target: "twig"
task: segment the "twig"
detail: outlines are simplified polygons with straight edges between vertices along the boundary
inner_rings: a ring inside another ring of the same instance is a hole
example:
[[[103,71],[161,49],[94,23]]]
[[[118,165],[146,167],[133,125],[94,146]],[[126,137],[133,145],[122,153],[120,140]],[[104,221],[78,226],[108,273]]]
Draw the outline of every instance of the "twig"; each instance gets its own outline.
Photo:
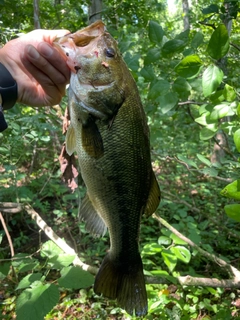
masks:
[[[231,42],[230,43],[231,47],[232,46],[239,51],[240,51],[240,47],[237,45]]]
[[[0,213],[0,219],[3,226],[3,228],[6,234],[10,248],[11,256],[13,257],[15,255],[14,250],[13,244],[11,238],[10,234],[9,233],[3,217],[1,211]]]
[[[181,105],[188,105],[192,104],[201,105],[205,104],[205,102],[199,102],[192,100],[186,100],[188,101],[178,102],[179,107]]]

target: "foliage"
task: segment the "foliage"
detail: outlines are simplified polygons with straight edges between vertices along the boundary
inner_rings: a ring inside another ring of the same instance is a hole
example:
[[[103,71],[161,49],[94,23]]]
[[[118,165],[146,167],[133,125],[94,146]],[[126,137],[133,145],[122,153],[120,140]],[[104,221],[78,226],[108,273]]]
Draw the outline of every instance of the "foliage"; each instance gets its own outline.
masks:
[[[163,196],[159,212],[174,227],[208,252],[217,254],[240,269],[239,237],[240,203],[239,161],[240,143],[239,119],[240,115],[239,92],[239,82],[240,68],[238,64],[239,48],[237,40],[239,32],[239,5],[237,1],[192,1],[190,14],[191,30],[182,31],[182,17],[167,12],[166,1],[126,1],[122,3],[112,0],[104,3],[103,18],[109,30],[118,40],[125,59],[138,85],[148,118],[151,134],[152,158]],[[59,234],[76,247],[83,261],[98,267],[108,246],[108,238],[92,239],[77,220],[77,193],[73,194],[61,182],[58,157],[64,137],[61,132],[61,120],[66,104],[65,98],[59,107],[34,109],[19,104],[5,113],[10,128],[0,135],[0,182],[2,186],[0,193],[0,201],[11,202],[31,203]],[[0,263],[0,279],[4,285],[4,300],[1,307],[4,319],[13,319],[16,312],[19,319],[80,319],[91,319],[98,316],[102,319],[132,319],[125,312],[117,307],[114,302],[95,295],[90,287],[93,282],[90,274],[80,275],[82,271],[72,266],[73,257],[62,253],[50,242],[38,238],[38,230],[32,220],[23,212],[5,217],[8,224],[8,229],[13,238],[16,259]],[[167,229],[159,226],[153,218],[143,218],[140,236],[140,243],[145,272],[147,276],[163,277],[171,281],[172,285],[148,284],[149,313],[145,319],[230,319],[239,317],[239,312],[234,304],[239,294],[239,290],[228,290],[217,288],[188,287],[184,288],[176,284],[175,277],[181,275],[226,278],[226,272],[212,264]],[[40,5],[40,19],[42,28],[66,28],[73,31],[87,24],[87,7],[85,2],[73,0],[59,1],[41,0]],[[4,43],[19,33],[31,31],[33,13],[32,0],[24,1],[24,11],[22,2],[4,0],[0,18],[1,42]],[[9,259],[7,240],[4,232],[0,231],[1,248],[0,259]],[[85,192],[79,177],[79,194]],[[220,147],[224,138],[226,143]],[[232,18],[232,30],[229,22]]]

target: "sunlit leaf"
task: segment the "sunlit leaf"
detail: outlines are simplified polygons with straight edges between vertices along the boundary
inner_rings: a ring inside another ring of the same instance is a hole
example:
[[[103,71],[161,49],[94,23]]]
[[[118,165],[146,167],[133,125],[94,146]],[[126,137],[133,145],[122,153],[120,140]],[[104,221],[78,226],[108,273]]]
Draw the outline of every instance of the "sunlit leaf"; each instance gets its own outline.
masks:
[[[34,273],[32,274],[33,273],[29,274],[22,279],[21,280],[18,285],[16,289],[16,290],[21,289],[27,288],[30,287],[31,284],[36,281],[40,281],[43,275],[40,273]]]
[[[234,115],[234,113],[231,108],[229,104],[223,103],[222,104],[216,105],[213,110],[209,117],[211,121],[212,120],[217,120],[222,118],[226,116],[230,116]]]
[[[228,216],[236,221],[240,222],[240,204],[228,204],[230,205],[226,205],[224,208],[225,211]]]
[[[213,93],[218,87],[222,81],[223,77],[223,71],[218,67],[214,65],[210,65],[204,72],[202,77],[202,81],[203,93],[205,97],[206,97]]]
[[[229,184],[220,192],[222,196],[224,196],[228,198],[231,198],[236,200],[240,200],[240,180],[235,180],[235,181]]]
[[[205,127],[201,129],[200,134],[200,139],[203,140],[208,140],[212,138],[216,133],[218,129],[216,126],[212,128],[208,125],[208,127]]]
[[[178,259],[186,263],[188,263],[189,262],[191,258],[191,254],[189,250],[186,247],[182,246],[175,246],[170,248],[171,252],[175,254]]]
[[[233,135],[235,145],[239,153],[240,151],[240,130],[239,128],[236,132],[235,130],[234,137]]]
[[[161,253],[161,254],[163,258],[164,263],[167,265],[168,269],[172,272],[176,266],[177,262],[177,258],[175,254],[172,253],[168,250],[163,250]]]
[[[218,60],[227,54],[227,53],[229,49],[229,38],[228,31],[225,25],[224,24],[220,24],[214,31],[210,39],[207,50],[210,56],[214,59]]]
[[[226,84],[223,91],[223,95],[226,101],[231,102],[235,100],[236,98],[236,93],[233,87],[227,84]]]
[[[196,55],[191,55],[186,57],[182,60],[180,62],[175,68],[175,71],[182,77],[187,78],[191,78],[197,75],[199,72],[202,65],[202,62],[200,58]]]
[[[63,253],[63,252],[53,241],[49,240],[43,244],[41,250],[41,255],[43,256],[47,256],[45,257],[51,258],[59,254]]]

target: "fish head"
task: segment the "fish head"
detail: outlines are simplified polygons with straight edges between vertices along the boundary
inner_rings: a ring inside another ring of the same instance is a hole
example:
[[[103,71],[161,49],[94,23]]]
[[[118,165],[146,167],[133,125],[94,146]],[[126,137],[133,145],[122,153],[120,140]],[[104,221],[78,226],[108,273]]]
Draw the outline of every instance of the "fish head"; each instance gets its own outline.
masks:
[[[102,21],[98,21],[81,30],[58,39],[56,39],[55,44],[61,53],[67,57],[67,63],[72,72],[71,80],[70,82],[72,89],[82,101],[90,92],[92,96],[94,93],[98,94],[103,90],[109,96],[111,90],[115,95],[115,100],[116,100],[116,92],[118,92],[118,100],[120,101],[114,101],[114,105],[118,105],[123,101],[124,89],[124,80],[123,73],[126,67],[126,66],[121,56],[116,40],[106,31],[106,27]]]

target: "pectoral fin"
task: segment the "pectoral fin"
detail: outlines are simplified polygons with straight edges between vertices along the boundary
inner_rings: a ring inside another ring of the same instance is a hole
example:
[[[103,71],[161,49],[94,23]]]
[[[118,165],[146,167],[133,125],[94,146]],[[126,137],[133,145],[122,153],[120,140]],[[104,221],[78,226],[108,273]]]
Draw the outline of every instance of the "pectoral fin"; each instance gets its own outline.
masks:
[[[104,153],[104,150],[102,138],[97,126],[94,120],[90,116],[88,120],[82,127],[82,144],[84,149],[87,153],[90,156],[96,159],[98,159],[102,157]]]
[[[75,150],[76,148],[76,141],[75,132],[73,127],[70,123],[70,125],[67,132],[66,139],[66,149],[67,153],[71,156]]]
[[[159,204],[161,197],[161,192],[155,176],[153,172],[152,171],[151,184],[150,190],[147,202],[144,210],[144,214],[147,216],[149,216],[155,212]]]
[[[79,218],[86,222],[85,226],[87,231],[96,236],[102,236],[106,233],[107,229],[106,225],[93,206],[92,202],[89,198],[88,194],[86,194],[81,204],[79,212]]]

